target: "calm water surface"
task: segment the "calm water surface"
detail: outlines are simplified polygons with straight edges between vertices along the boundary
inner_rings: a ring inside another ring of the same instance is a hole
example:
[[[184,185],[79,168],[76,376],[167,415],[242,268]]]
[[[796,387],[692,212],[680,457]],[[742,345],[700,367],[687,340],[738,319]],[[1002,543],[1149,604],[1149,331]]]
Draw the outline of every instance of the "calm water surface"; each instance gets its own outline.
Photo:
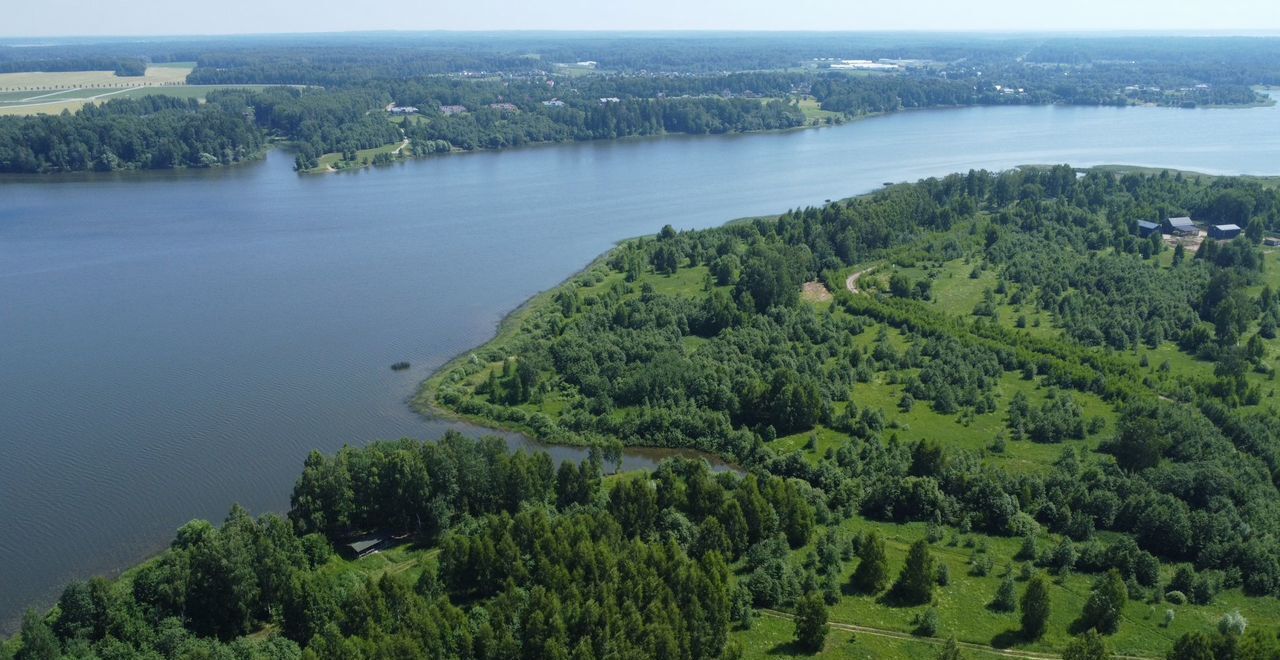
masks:
[[[433,437],[455,425],[421,419],[405,405],[419,381],[448,359],[489,339],[501,317],[531,295],[556,284],[621,238],[655,231],[665,223],[692,229],[864,192],[884,182],[1030,163],[1128,163],[1220,173],[1280,174],[1280,109],[1205,110],[1014,107],[912,112],[832,128],[772,134],[591,143],[435,158],[375,170],[316,177],[294,175],[288,154],[273,152],[264,162],[224,171],[102,177],[0,180],[0,619],[11,622],[25,605],[50,603],[66,580],[117,570],[165,546],[176,527],[196,516],[220,520],[233,501],[257,512],[287,509],[288,493],[307,451],[394,437]],[[651,464],[652,454],[631,453],[630,465]],[[414,366],[394,373],[387,366],[402,359]],[[556,456],[576,457],[575,450],[554,449]]]

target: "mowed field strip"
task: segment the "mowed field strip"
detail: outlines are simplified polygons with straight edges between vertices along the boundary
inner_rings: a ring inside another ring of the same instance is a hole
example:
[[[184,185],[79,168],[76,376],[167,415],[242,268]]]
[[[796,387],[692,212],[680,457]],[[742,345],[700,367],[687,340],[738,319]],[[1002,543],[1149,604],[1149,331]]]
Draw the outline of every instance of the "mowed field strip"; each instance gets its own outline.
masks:
[[[6,73],[0,74],[0,92],[21,91],[46,91],[77,88],[114,88],[176,84],[183,84],[196,65],[192,62],[148,66],[144,76],[118,77],[111,71],[24,72]]]
[[[102,102],[114,98],[127,98],[156,94],[203,100],[210,90],[231,87],[259,88],[261,85],[204,86],[186,85],[185,80],[194,68],[194,63],[186,62],[149,66],[144,76],[119,77],[110,71],[47,72],[25,72],[0,74],[0,115],[58,114],[65,110],[74,112],[88,103]]]

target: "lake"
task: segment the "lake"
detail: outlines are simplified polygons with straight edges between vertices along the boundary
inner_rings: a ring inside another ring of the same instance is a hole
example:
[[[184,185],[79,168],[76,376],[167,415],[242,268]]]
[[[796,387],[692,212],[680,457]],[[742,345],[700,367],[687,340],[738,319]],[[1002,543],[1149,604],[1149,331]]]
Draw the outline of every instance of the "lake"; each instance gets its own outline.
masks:
[[[25,605],[49,605],[67,580],[117,571],[166,546],[176,528],[193,517],[221,520],[234,501],[255,513],[287,510],[289,491],[307,453],[383,438],[432,437],[458,425],[422,419],[406,405],[419,382],[447,360],[490,339],[499,320],[531,295],[559,283],[621,238],[656,232],[663,224],[692,229],[864,192],[882,184],[977,168],[1000,169],[1026,163],[1135,164],[1220,173],[1280,174],[1280,108],[1189,110],[1149,108],[999,107],[901,113],[831,128],[741,136],[680,137],[533,147],[505,152],[445,156],[331,176],[298,176],[287,153],[272,152],[264,161],[228,170],[0,180],[0,548],[0,619],[11,624]],[[653,453],[630,452],[628,465],[652,465]],[[555,448],[556,457],[580,457],[580,450]],[[388,366],[403,359],[413,367],[396,373]]]

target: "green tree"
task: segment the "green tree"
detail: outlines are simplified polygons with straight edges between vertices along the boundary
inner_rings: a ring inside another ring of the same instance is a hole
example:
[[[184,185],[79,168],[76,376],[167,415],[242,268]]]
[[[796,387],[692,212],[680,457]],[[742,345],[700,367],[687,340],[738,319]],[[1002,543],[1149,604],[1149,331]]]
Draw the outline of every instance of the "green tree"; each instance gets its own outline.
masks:
[[[55,660],[61,656],[60,647],[57,639],[53,632],[43,618],[33,610],[29,610],[24,614],[20,631],[21,648],[15,656],[15,660]]]
[[[1170,447],[1170,438],[1155,420],[1134,410],[1134,414],[1123,416],[1119,423],[1119,433],[1114,440],[1104,445],[1103,450],[1114,455],[1120,467],[1127,470],[1138,471],[1153,467],[1158,464],[1163,455]]]
[[[1117,570],[1111,569],[1106,575],[1097,581],[1089,598],[1084,605],[1079,624],[1082,629],[1094,629],[1103,634],[1114,634],[1118,628],[1121,616],[1128,599],[1128,593],[1123,578]]]
[[[817,653],[822,650],[827,633],[827,626],[828,614],[826,605],[820,594],[811,593],[804,596],[797,602],[795,616],[795,642],[801,648],[811,653]]]
[[[909,550],[906,561],[891,590],[892,597],[900,603],[914,605],[924,604],[931,601],[936,577],[935,562],[929,550],[928,543],[922,539],[912,544]]]
[[[58,616],[53,626],[54,633],[63,641],[79,638],[89,639],[93,637],[96,614],[88,583],[81,581],[73,581],[65,587],[58,601]]]
[[[1036,574],[1028,583],[1021,600],[1021,623],[1023,636],[1030,641],[1038,639],[1044,634],[1050,614],[1050,600],[1048,582],[1043,574]]]
[[[861,544],[858,555],[860,562],[850,578],[850,585],[855,592],[866,594],[875,594],[884,589],[888,582],[888,564],[884,541],[876,531],[871,531]]]
[[[1011,612],[1017,610],[1017,595],[1012,570],[1005,575],[997,589],[991,604],[992,609],[999,612]]]

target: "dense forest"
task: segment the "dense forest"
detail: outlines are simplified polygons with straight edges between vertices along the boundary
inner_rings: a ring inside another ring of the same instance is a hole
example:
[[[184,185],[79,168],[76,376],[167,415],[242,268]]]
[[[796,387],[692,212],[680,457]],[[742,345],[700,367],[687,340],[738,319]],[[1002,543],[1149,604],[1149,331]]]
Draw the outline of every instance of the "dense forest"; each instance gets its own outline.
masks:
[[[0,116],[0,172],[101,171],[136,169],[165,169],[227,165],[260,156],[267,137],[254,123],[243,95],[227,94],[213,97],[208,103],[162,96],[148,96],[137,99],[115,99],[99,106],[89,105],[75,114],[29,117]]]
[[[718,658],[726,652],[730,618],[748,605],[733,587],[725,557],[735,548],[784,531],[802,545],[813,525],[813,510],[797,481],[711,474],[702,462],[676,461],[605,492],[600,461],[554,466],[546,454],[510,454],[500,439],[473,441],[451,433],[434,443],[404,441],[344,450],[334,457],[312,454],[295,488],[289,520],[270,514],[255,520],[236,506],[219,528],[200,520],[181,527],[168,551],[115,583],[100,579],[68,584],[50,618],[29,613],[16,640],[0,648],[2,658],[355,658],[422,657],[501,658],[663,657]],[[338,572],[331,542],[364,529],[410,532],[417,542],[439,546],[400,572],[361,576]],[[730,538],[717,525],[722,516],[743,522],[743,502],[754,526],[733,528]],[[274,634],[244,637],[266,623]]]
[[[1260,244],[1280,223],[1280,190],[1258,180],[1057,168],[972,172],[886,188],[870,195],[710,230],[661,233],[625,243],[573,280],[538,298],[516,325],[489,345],[449,365],[424,386],[423,403],[558,442],[593,446],[588,460],[555,464],[545,453],[510,453],[500,438],[381,442],[307,457],[286,517],[232,510],[220,527],[198,520],[181,527],[167,551],[113,581],[97,578],[67,585],[52,612],[27,614],[18,635],[0,646],[0,658],[758,657],[824,652],[855,657],[959,657],[962,644],[1061,653],[1071,657],[1270,658],[1280,654],[1273,600],[1280,594],[1280,443],[1275,394],[1278,257]],[[1136,220],[1186,214],[1203,224],[1233,222],[1246,228],[1237,240],[1186,242],[1138,236]],[[674,458],[649,471],[617,472],[624,444],[697,449],[730,459],[735,467],[716,473],[701,459]],[[356,561],[334,553],[371,536],[389,545]],[[849,633],[848,624],[908,634],[906,640]]]
[[[0,44],[0,71],[108,69],[123,77],[141,75],[149,62],[196,61],[189,85],[281,85],[258,91],[209,92],[209,105],[222,111],[204,113],[185,107],[114,102],[109,119],[88,111],[61,117],[0,119],[0,173],[191,167],[237,162],[270,137],[296,144],[298,170],[317,169],[324,154],[340,154],[344,163],[358,160],[357,152],[410,140],[409,153],[424,155],[453,150],[494,149],[533,143],[681,133],[696,134],[775,130],[912,108],[1010,104],[1157,105],[1179,106],[1246,105],[1263,101],[1254,85],[1280,84],[1280,39],[1054,39],[863,35],[706,35],[695,37],[638,34],[622,40],[588,35],[470,35],[394,36],[346,35],[86,43],[19,47]],[[831,69],[831,59],[880,59],[901,64],[897,71],[864,75]],[[391,104],[418,108],[411,121],[395,122],[383,110]],[[824,113],[806,113],[797,101],[813,100]],[[262,134],[249,136],[241,115]]]

